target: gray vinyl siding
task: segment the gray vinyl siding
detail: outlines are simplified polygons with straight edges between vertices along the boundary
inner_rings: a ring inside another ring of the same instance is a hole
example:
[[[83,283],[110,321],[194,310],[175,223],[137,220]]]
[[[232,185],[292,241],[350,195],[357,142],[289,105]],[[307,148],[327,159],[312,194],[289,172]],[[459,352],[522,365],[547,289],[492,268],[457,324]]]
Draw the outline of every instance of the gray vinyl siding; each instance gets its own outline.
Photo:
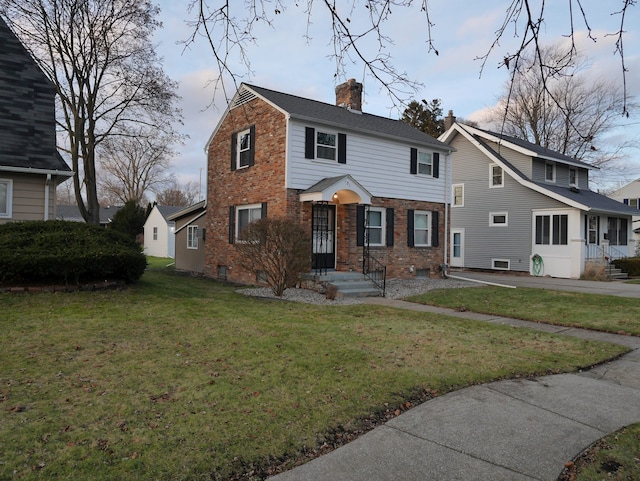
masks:
[[[565,164],[555,162],[556,176],[554,184],[561,186],[570,186],[569,181],[569,173],[570,169],[575,169],[577,172],[577,178],[578,188],[584,189],[588,189],[588,169],[575,167]],[[545,167],[548,162],[554,163],[553,162],[540,159],[533,159],[532,163],[533,167],[532,180],[536,182],[546,182],[545,175]]]
[[[522,186],[505,172],[504,177],[504,188],[489,188],[489,159],[459,134],[451,144],[457,150],[453,155],[453,184],[464,184],[464,207],[451,208],[451,228],[465,228],[464,251],[464,261],[467,268],[492,269],[492,259],[508,259],[510,263],[510,270],[529,272],[532,238],[532,209],[567,208],[564,204]],[[489,216],[490,212],[508,212],[508,226],[489,226]],[[507,159],[506,150],[503,146],[501,154]],[[522,154],[515,153],[510,157],[514,158]]]
[[[523,154],[492,142],[487,142],[488,145],[496,152],[527,177],[531,177],[532,173],[532,169],[531,158]]]

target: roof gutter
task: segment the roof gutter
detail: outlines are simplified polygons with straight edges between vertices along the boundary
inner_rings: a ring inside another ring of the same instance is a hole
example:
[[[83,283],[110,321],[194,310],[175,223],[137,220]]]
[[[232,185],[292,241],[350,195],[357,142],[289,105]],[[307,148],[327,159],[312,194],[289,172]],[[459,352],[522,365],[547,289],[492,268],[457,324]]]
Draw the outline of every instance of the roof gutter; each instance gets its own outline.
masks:
[[[9,172],[21,173],[34,174],[46,175],[59,176],[72,177],[75,173],[72,171],[65,171],[46,169],[40,169],[19,167],[5,166],[0,165],[0,171]]]

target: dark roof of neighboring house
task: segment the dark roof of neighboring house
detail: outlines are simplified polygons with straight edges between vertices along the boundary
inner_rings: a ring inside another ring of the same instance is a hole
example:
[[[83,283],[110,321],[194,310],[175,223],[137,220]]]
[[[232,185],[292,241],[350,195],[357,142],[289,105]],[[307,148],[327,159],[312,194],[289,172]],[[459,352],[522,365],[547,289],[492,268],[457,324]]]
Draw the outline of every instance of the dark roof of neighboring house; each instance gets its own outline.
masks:
[[[549,190],[573,201],[589,206],[592,210],[602,212],[629,215],[638,215],[638,209],[631,208],[623,203],[610,198],[602,194],[597,193],[588,189],[580,189],[568,187],[564,187],[556,185],[539,182],[534,183],[545,189]]]
[[[32,170],[56,171],[65,175],[71,174],[71,170],[56,149],[55,98],[55,88],[4,20],[0,17],[0,99],[0,170],[28,171]]]
[[[63,220],[79,222],[85,222],[81,215],[78,206],[74,205],[56,205],[56,220]],[[100,217],[100,224],[105,225],[110,223],[115,213],[123,207],[121,206],[110,206],[106,207],[100,207],[99,213]]]
[[[447,151],[453,150],[450,146],[419,130],[402,121],[351,110],[344,107],[304,98],[289,94],[275,91],[261,87],[242,83],[239,92],[245,87],[266,99],[288,113],[293,117],[300,120],[314,121],[332,125],[336,127],[368,133],[376,133],[381,136],[395,138],[420,144],[426,144]]]
[[[206,200],[203,200],[190,206],[182,208],[173,214],[169,215],[168,220],[175,220],[197,212],[199,214],[206,210]]]
[[[168,217],[186,208],[182,206],[163,206],[157,205],[155,206],[166,221],[167,219],[168,221]]]

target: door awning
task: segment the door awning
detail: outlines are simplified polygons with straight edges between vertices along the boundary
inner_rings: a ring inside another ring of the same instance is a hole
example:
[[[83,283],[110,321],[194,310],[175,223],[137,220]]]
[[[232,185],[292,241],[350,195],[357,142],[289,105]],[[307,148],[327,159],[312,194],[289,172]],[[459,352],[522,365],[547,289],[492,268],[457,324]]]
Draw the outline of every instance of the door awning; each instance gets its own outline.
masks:
[[[300,202],[330,202],[338,204],[371,204],[371,194],[349,174],[341,176],[323,179],[304,191],[300,193]]]

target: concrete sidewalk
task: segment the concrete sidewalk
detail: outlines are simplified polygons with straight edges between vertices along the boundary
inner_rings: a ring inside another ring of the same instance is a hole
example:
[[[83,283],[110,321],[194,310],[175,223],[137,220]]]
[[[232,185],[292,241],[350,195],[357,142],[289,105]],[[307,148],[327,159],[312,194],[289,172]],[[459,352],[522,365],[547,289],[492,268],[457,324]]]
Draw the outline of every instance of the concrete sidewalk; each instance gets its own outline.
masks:
[[[510,380],[470,387],[441,396],[416,407],[333,452],[269,479],[273,481],[412,481],[470,481],[518,481],[533,480],[556,481],[566,463],[598,439],[627,425],[640,421],[640,338],[608,334],[420,305],[398,300],[371,298],[368,302],[419,311],[440,313],[464,318],[528,328],[588,339],[612,342],[627,346],[634,350],[618,360],[581,373],[546,376],[535,379]]]

